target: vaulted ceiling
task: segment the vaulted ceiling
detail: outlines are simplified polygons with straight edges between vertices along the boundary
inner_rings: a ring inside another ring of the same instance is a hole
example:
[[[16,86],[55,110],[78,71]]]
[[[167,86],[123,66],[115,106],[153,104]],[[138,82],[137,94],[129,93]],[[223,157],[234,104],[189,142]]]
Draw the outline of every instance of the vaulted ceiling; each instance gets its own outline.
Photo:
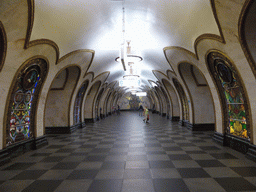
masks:
[[[156,78],[151,70],[158,70],[164,72],[172,69],[165,57],[163,49],[166,47],[175,46],[181,47],[195,53],[194,44],[197,38],[204,34],[210,34],[219,35],[219,31],[212,9],[210,0],[110,0],[43,0],[45,1],[35,0],[34,21],[30,40],[47,39],[55,42],[59,49],[60,57],[76,50],[87,49],[95,51],[94,59],[88,71],[94,72],[95,76],[106,71],[110,72],[107,82],[119,81],[125,74],[122,64],[114,60],[120,56],[120,47],[122,40],[123,12],[124,10],[125,34],[125,39],[130,40],[131,49],[143,58],[143,61],[139,63],[141,70],[141,78],[144,85],[148,84],[149,80],[156,81]]]

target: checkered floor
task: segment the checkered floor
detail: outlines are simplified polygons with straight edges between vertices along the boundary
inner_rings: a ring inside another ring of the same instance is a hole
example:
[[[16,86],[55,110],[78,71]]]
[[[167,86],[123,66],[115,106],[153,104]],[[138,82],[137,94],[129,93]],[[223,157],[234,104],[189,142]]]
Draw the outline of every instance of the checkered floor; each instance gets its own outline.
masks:
[[[150,114],[150,124],[144,123],[138,113],[132,112],[122,112],[120,116],[113,115],[105,119],[92,124],[88,124],[86,128],[81,129],[70,135],[60,135],[48,137],[49,145],[38,150],[29,152],[16,158],[10,163],[0,167],[0,192],[16,192],[20,191],[29,192],[51,191],[60,192],[70,191],[119,192],[138,192],[143,191],[147,192],[178,191],[211,191],[215,192],[228,191],[256,191],[256,163],[245,158],[244,155],[229,148],[223,147],[213,142],[211,138],[212,132],[192,132],[181,126],[155,114]]]

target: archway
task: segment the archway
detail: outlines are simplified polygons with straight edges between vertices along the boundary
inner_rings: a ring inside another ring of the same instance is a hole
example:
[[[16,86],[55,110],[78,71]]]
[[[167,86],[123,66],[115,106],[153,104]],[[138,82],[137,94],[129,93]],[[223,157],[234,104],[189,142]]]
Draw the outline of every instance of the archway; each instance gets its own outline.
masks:
[[[162,82],[167,91],[168,94],[171,101],[170,118],[173,121],[179,121],[180,119],[180,108],[179,104],[178,97],[173,87],[170,82],[164,79],[163,78]]]
[[[74,93],[75,88],[80,75],[80,68],[76,66],[70,66],[63,69],[57,74],[52,82],[47,98],[45,108],[45,132],[48,134],[57,134],[55,133],[61,134],[70,133],[74,131],[77,127],[70,125],[70,117],[70,112],[71,100]]]
[[[180,99],[182,110],[181,112],[182,118],[180,121],[180,124],[184,126],[185,125],[188,123],[189,123],[189,106],[187,97],[182,87],[178,81],[178,80],[174,78],[172,79],[175,87],[178,93]]]
[[[89,82],[87,79],[82,85],[79,90],[76,96],[74,107],[74,115],[73,122],[74,120],[74,125],[76,125],[81,128],[82,127],[86,126],[85,125],[83,122],[82,113],[82,105],[84,97],[84,95],[87,89]]]
[[[247,98],[245,89],[240,76],[235,66],[231,61],[231,60],[218,51],[211,51],[207,56],[207,62],[209,71],[216,85],[219,95],[221,102],[223,121],[224,144],[244,153],[246,153],[250,142],[252,137],[251,126],[251,117],[249,111],[250,111]]]
[[[100,101],[102,97],[103,91],[104,93],[104,88],[102,88],[99,93],[96,100],[95,105],[95,116],[98,121],[101,117],[102,120],[102,108],[100,106]]]
[[[191,64],[187,63],[183,63],[179,64],[179,72],[188,91],[190,95],[190,100],[192,108],[191,115],[193,116],[192,121],[192,122],[187,123],[188,128],[192,129],[194,131],[202,131],[215,130],[215,123],[214,106],[212,96],[206,80],[200,70]]]
[[[48,65],[46,60],[41,58],[31,58],[23,64],[17,72],[13,80],[13,82],[9,92],[9,96],[10,100],[7,108],[5,116],[6,118],[4,136],[4,146],[12,146],[15,144],[23,142],[23,150],[29,150],[34,143],[32,143],[34,138],[36,138],[36,127],[37,107],[40,96],[42,86],[47,75],[48,69]],[[16,156],[14,150],[12,156]]]
[[[87,122],[95,122],[96,118],[94,110],[95,110],[95,106],[96,96],[100,87],[101,83],[100,81],[96,81],[91,87],[86,96],[86,99],[84,103],[84,121]]]

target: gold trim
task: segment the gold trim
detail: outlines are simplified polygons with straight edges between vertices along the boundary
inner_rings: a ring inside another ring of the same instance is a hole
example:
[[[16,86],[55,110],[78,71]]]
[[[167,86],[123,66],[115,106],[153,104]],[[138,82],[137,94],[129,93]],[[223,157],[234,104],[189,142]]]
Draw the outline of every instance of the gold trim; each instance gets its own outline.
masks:
[[[152,71],[156,78],[160,81],[160,78],[159,80],[155,73],[157,73],[157,72],[161,74],[166,78],[169,79],[167,75],[162,72],[158,70],[152,70]]]
[[[35,14],[35,0],[27,0],[28,8],[28,22],[27,31],[25,39],[24,49],[28,49],[30,47],[37,45],[43,44],[47,44],[53,47],[56,53],[56,59],[55,63],[56,65],[58,64],[65,59],[73,54],[75,54],[81,52],[88,52],[92,53],[92,57],[87,69],[85,73],[88,71],[91,66],[95,53],[95,51],[94,50],[84,49],[76,50],[69,53],[60,58],[59,59],[60,54],[58,45],[53,41],[48,39],[39,39],[31,41],[30,40],[32,32],[34,22]]]
[[[91,76],[90,82],[92,82],[94,78],[94,72],[89,72],[83,75],[85,76],[82,78],[87,78],[90,79],[86,76],[88,76],[92,75]]]
[[[73,66],[76,67],[77,67],[79,71],[78,72],[77,79],[71,94],[69,102],[68,113],[68,126],[71,126],[70,119],[71,121],[70,112],[71,114],[71,109],[72,101],[71,103],[73,96],[74,98],[74,93],[78,84],[79,80],[81,76],[82,71],[80,66],[76,65]]]
[[[221,26],[219,21],[217,12],[215,4],[215,0],[210,0],[210,3],[212,10],[213,15],[219,31],[220,35],[213,34],[209,33],[202,34],[196,38],[196,39],[194,42],[194,49],[195,53],[192,52],[182,47],[176,46],[165,47],[163,50],[164,52],[165,57],[171,68],[174,71],[172,66],[170,62],[167,57],[166,52],[167,50],[174,49],[184,51],[188,54],[195,58],[195,59],[199,60],[198,50],[198,46],[201,41],[207,39],[214,40],[220,42],[224,44],[226,44],[226,43]]]
[[[93,114],[95,114],[95,108],[97,97],[99,93],[99,91],[101,87],[102,82],[100,81],[96,81],[91,87],[91,89],[94,85],[95,87],[95,84],[99,82],[99,84],[96,91],[95,92],[94,98],[92,103],[92,118],[94,118],[94,115]]]
[[[207,86],[207,84],[200,84],[198,81],[196,76],[194,72],[194,68],[195,66],[189,63],[190,65],[190,70],[193,78],[197,86],[200,87]],[[203,73],[200,72],[202,71],[198,68],[197,68],[200,74],[201,74],[204,79],[206,81],[205,77],[204,77]]]
[[[254,1],[252,0],[246,0],[243,6],[239,17],[238,26],[238,31],[239,41],[244,53],[247,60],[256,79],[256,63],[252,55],[246,40],[245,35],[245,30],[244,32],[245,25],[245,21],[247,16],[249,12],[249,10],[251,6]]]
[[[199,60],[198,50],[198,46],[201,41],[206,40],[213,40],[218,41],[225,44],[225,42],[224,38],[221,37],[221,36],[213,34],[205,33],[207,34],[203,34],[199,36],[198,36],[194,43],[194,47],[195,53],[197,60]],[[220,32],[220,27],[219,30]]]
[[[167,68],[166,73],[169,80],[170,80],[168,73],[170,73],[176,76],[177,76],[175,72],[168,69]]]
[[[83,95],[79,108],[80,106],[80,116],[81,124],[83,120],[82,116],[83,112],[82,114],[83,107],[83,103],[85,95],[86,92],[88,88],[89,84],[90,83],[88,79],[86,80],[85,81],[81,83],[80,87],[79,87],[77,92],[76,95],[74,105],[75,107],[76,100],[78,96],[78,94],[83,85],[86,84],[86,88],[83,94],[85,94]],[[73,107],[73,125],[75,121],[74,120],[74,112],[75,114],[74,109]]]
[[[64,90],[67,82],[68,80],[69,74],[69,72],[66,67],[65,72],[66,70],[65,80],[63,86],[60,88],[52,88],[49,90]],[[55,80],[57,77],[57,76],[53,79]],[[61,73],[63,71],[62,69]],[[59,74],[60,74],[60,73],[59,72]]]
[[[34,20],[34,15],[35,5],[34,0],[27,0],[28,8],[28,20],[27,31],[25,40],[24,49],[27,49],[29,46],[29,41],[31,36]]]
[[[85,52],[88,53],[92,53],[93,57],[91,58],[94,58],[95,51],[94,50],[86,49],[77,49],[79,50],[75,50],[73,51],[68,53],[60,58],[56,64],[58,64],[66,59],[71,56],[71,55]]]
[[[196,54],[182,47],[176,46],[171,46],[167,47],[164,47],[163,49],[166,57],[166,51],[169,50],[177,50],[182,51],[188,54],[194,58],[198,60],[197,56],[195,55]]]
[[[6,128],[9,110],[9,108],[12,92],[16,83],[18,77],[22,71],[24,71],[27,65],[29,66],[31,62],[32,61],[36,59],[41,59],[45,61],[47,66],[46,76],[44,77],[44,81],[42,82],[41,87],[38,94],[38,99],[35,108],[36,108],[35,112],[35,116],[33,124],[34,128],[33,132],[35,139],[37,136],[37,121],[38,117],[37,116],[38,104],[40,100],[42,91],[45,81],[47,78],[49,70],[49,61],[46,57],[41,55],[36,55],[38,56],[34,56],[25,60],[16,72],[12,80],[11,85],[9,88],[9,89],[5,104],[5,109],[3,121],[3,148],[7,147],[6,146]],[[43,127],[44,125],[44,117],[43,119]]]
[[[101,116],[98,116],[99,109],[100,107],[99,108],[101,98],[103,94],[104,90],[103,85],[102,85],[98,94],[97,93],[97,97],[95,103],[95,108],[94,106],[95,110],[95,114],[97,114],[96,117],[96,118]],[[97,106],[97,111],[96,109]]]
[[[105,71],[107,72],[104,72],[100,74],[94,78],[93,78],[92,82],[93,82],[101,76],[102,76],[107,73],[108,74],[104,81],[102,82],[106,83],[105,82],[109,76],[110,75],[110,71]]]
[[[44,123],[45,121],[45,117],[46,107],[50,91],[54,91],[56,90],[51,90],[51,87],[55,78],[64,70],[65,70],[71,67],[77,67],[79,69],[78,76],[77,80],[74,87],[69,100],[68,115],[68,126],[70,126],[70,111],[72,98],[74,94],[75,89],[78,83],[79,79],[81,75],[81,67],[79,65],[71,64],[72,65],[68,65],[60,69],[55,75],[47,92],[47,95],[45,100],[44,111]],[[44,127],[44,135],[45,133],[45,125]]]
[[[183,119],[181,120],[185,120],[189,121],[190,115],[189,105],[187,97],[184,90],[182,86],[178,80],[177,78],[172,78],[172,81],[177,92],[178,93],[180,102],[181,102],[182,116]],[[188,108],[184,110],[184,108],[183,101],[184,103],[187,107]],[[179,89],[180,88],[182,89]]]
[[[163,93],[161,91],[160,86],[156,87],[155,88],[155,92],[160,102],[161,108],[161,113],[163,113],[164,103],[162,96]]]
[[[215,87],[218,93],[219,100],[220,100],[222,115],[223,126],[222,130],[224,134],[225,132],[225,128],[227,121],[225,118],[226,117],[226,113],[224,113],[225,107],[227,102],[223,103],[225,99],[220,93],[217,83],[212,73],[209,68],[208,57],[210,53],[217,54],[217,56],[221,58],[234,68],[235,71],[237,75],[241,84],[240,88],[241,88],[243,96],[246,98],[244,98],[244,102],[246,105],[248,110],[246,114],[246,118],[247,116],[248,118],[247,124],[250,130],[250,143],[253,143],[253,126],[252,128],[253,122],[251,114],[251,107],[250,102],[247,91],[246,92],[246,87],[243,80],[241,75],[234,63],[232,59],[223,52],[219,50],[215,49],[211,49],[210,51],[209,49],[205,56],[205,60],[207,64],[207,67],[208,71],[210,74],[215,85]]]
[[[162,81],[163,85],[166,90],[167,93],[169,97],[169,99],[171,102],[171,109],[172,107],[171,111],[172,109],[172,114],[171,114],[173,117],[173,101],[171,96],[169,92],[169,90],[166,85],[167,84],[169,84],[171,88],[172,87],[174,89],[170,82],[168,80],[164,79],[162,79]],[[176,94],[176,93],[174,90],[175,94]],[[176,96],[178,97],[177,94]]]
[[[178,63],[178,67],[179,75],[180,75],[182,80],[184,84],[186,89],[187,89],[188,94],[191,104],[191,108],[192,110],[191,109],[192,121],[194,121],[190,123],[195,123],[194,104],[192,95],[187,84],[181,71],[181,65],[183,64],[187,64],[191,65],[190,63],[185,61],[186,62],[180,62]],[[180,82],[179,84],[182,86]],[[186,95],[185,91],[184,94]],[[188,105],[189,107],[189,104]]]
[[[0,33],[1,39],[0,38],[1,47],[4,49],[0,50],[3,52],[1,53],[0,54],[0,73],[4,65],[7,52],[7,39],[6,32],[4,26],[0,20]]]
[[[59,58],[59,48],[58,46],[54,41],[46,39],[39,39],[31,41],[30,41],[28,45],[27,44],[26,48],[34,47],[33,46],[44,44],[42,45],[47,44],[54,48],[54,49],[56,53],[56,59],[55,63],[57,63]]]
[[[214,15],[215,21],[217,25],[219,30],[220,35],[219,37],[217,34],[218,38],[214,40],[220,41],[221,42],[224,44],[226,44],[226,43],[223,33],[218,17],[218,16],[215,4],[215,0],[210,0],[210,2],[213,14]],[[220,37],[220,39],[219,39],[219,38]]]

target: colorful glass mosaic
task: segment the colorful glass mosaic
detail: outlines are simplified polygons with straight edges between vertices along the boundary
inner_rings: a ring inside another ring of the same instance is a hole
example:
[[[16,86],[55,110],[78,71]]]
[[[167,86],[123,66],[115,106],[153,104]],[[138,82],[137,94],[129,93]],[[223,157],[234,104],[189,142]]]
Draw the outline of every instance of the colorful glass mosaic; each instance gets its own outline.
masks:
[[[223,92],[224,92],[225,97],[228,111],[228,118],[229,122],[228,124],[227,133],[240,137],[244,138],[249,139],[247,128],[247,121],[245,109],[244,99],[241,88],[240,83],[238,82],[236,74],[232,67],[230,66],[224,61],[220,59],[216,59],[214,63],[215,69],[217,73],[217,75],[221,83]]]
[[[45,69],[46,63],[39,59],[34,61],[34,64],[27,67],[24,71],[20,73],[16,82],[13,91],[9,110],[8,123],[9,121],[6,131],[7,136],[6,139],[7,146],[13,143],[28,139],[33,137],[33,129],[31,125],[31,121],[33,120],[34,116],[34,112],[36,104],[36,99],[34,99],[40,90],[41,82],[42,71],[41,66],[35,63],[41,63]]]

